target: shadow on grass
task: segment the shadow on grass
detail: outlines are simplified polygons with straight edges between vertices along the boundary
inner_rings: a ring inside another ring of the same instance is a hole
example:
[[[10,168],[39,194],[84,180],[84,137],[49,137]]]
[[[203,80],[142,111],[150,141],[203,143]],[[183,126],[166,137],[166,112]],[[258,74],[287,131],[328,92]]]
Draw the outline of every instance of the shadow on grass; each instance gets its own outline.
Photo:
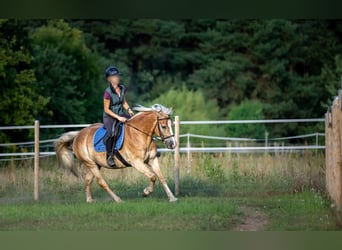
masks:
[[[218,180],[214,178],[202,178],[189,176],[185,176],[180,179],[179,189],[180,191],[178,197],[225,197],[229,198],[260,197],[260,198],[282,194],[292,194],[295,188],[292,183],[269,179],[262,181],[257,181],[245,176],[229,176]],[[63,186],[57,179],[48,183],[42,186],[40,192],[40,201],[45,202],[58,203],[63,204],[77,202],[86,202],[85,187],[83,180],[75,183]],[[108,183],[114,192],[125,201],[135,199],[147,199],[151,198],[155,199],[168,200],[167,196],[160,182],[156,182],[154,193],[147,198],[143,198],[143,189],[150,184],[146,178],[139,178],[135,183],[131,184],[121,181],[110,180]],[[25,190],[13,187],[0,194],[0,204],[21,204],[34,203],[33,196],[33,190],[31,191],[29,187]],[[112,201],[108,194],[94,182],[92,185],[92,190],[93,198],[97,201],[103,202]],[[167,180],[170,190],[174,191],[174,180]]]
[[[291,194],[295,188],[291,183],[284,183],[272,181],[269,180],[264,182],[256,181],[246,177],[233,178],[233,177],[224,178],[219,181],[211,178],[201,178],[188,176],[180,179],[179,188],[179,193],[178,197],[255,197],[263,197],[271,195],[286,194]],[[115,183],[110,183],[110,185],[122,199],[133,199],[143,197],[143,189],[148,185],[148,181],[143,179],[132,185],[123,182]],[[158,180],[155,186],[155,190],[151,197],[161,199],[167,199],[166,193]],[[106,192],[101,189],[94,190],[94,197],[101,197],[108,196]],[[173,180],[168,180],[168,185],[174,193],[175,188],[175,184]]]

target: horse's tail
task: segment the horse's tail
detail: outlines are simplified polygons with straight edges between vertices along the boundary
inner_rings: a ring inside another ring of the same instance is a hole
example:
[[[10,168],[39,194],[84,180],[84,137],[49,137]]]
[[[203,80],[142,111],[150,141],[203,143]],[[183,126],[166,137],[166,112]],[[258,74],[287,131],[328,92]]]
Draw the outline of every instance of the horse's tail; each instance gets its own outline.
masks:
[[[73,141],[76,136],[80,131],[72,131],[70,132],[65,133],[60,137],[58,138],[54,144],[55,148],[58,165],[64,168],[66,168],[70,170],[76,177],[78,177],[78,173],[77,169],[75,165],[74,157],[72,149],[72,145]]]

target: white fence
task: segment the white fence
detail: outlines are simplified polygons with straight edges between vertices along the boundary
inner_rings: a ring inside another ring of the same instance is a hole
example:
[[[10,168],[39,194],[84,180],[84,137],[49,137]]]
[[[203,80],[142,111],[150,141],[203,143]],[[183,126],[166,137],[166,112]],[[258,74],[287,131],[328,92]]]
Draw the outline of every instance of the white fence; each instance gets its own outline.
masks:
[[[318,137],[325,137],[325,133],[315,133],[277,138],[268,138],[265,140],[259,140],[251,138],[220,137],[216,136],[192,134],[188,133],[184,134],[180,134],[180,138],[187,137],[187,146],[179,148],[179,152],[183,153],[196,152],[203,152],[207,153],[218,152],[243,153],[275,152],[295,152],[299,150],[325,149],[325,145],[318,145]],[[232,124],[244,124],[251,123],[255,124],[260,123],[266,124],[267,123],[317,123],[324,122],[324,118],[315,118],[313,119],[288,119],[266,120],[234,120],[226,121],[228,120],[208,121],[180,121],[179,124],[182,127],[187,125]],[[264,142],[264,146],[241,146],[237,147],[227,145],[226,147],[191,147],[191,138],[199,138],[209,140],[220,140],[230,142]],[[300,145],[292,146],[279,145],[279,143],[270,143],[278,141],[283,142],[292,139],[311,138],[309,137],[315,137],[315,144],[311,145]],[[4,157],[19,157],[18,160],[24,157],[33,157],[35,153],[33,152],[11,153],[0,153],[0,161],[9,160],[11,159],[4,159]],[[39,129],[52,128],[83,128],[88,126],[91,124],[74,124],[72,125],[40,125]],[[33,147],[35,142],[31,140],[30,142],[0,143],[0,147],[18,146],[27,147]],[[6,126],[0,127],[0,130],[31,129],[34,129],[34,125],[30,126]],[[53,142],[57,139],[39,140],[40,148],[42,149],[46,147],[51,149]],[[55,152],[39,152],[41,157],[55,155]],[[170,152],[171,150],[164,148],[159,148],[159,152]],[[180,132],[183,130],[180,127]]]
[[[324,119],[291,119],[269,120],[244,120],[222,121],[179,121],[179,117],[176,115],[174,124],[175,126],[175,135],[178,142],[181,137],[187,137],[187,147],[179,147],[179,143],[175,150],[159,149],[159,151],[167,152],[168,151],[174,151],[174,158],[175,188],[175,194],[178,195],[179,191],[179,156],[180,152],[189,154],[192,152],[219,152],[242,153],[247,153],[251,152],[255,153],[262,152],[295,152],[299,150],[325,149],[325,145],[318,145],[318,137],[326,135],[322,133],[317,133],[280,138],[265,138],[264,146],[244,146],[234,147],[230,146],[222,147],[191,147],[190,138],[197,138],[228,141],[251,142],[255,142],[258,140],[251,138],[243,138],[221,137],[206,135],[186,134],[180,135],[180,125],[220,124],[245,124],[250,123],[254,124],[259,123],[315,123],[324,122]],[[35,141],[28,142],[6,143],[0,143],[0,147],[19,146],[27,146],[32,145],[33,152],[11,153],[0,153],[0,157],[11,157],[10,159],[0,159],[1,161],[14,159],[13,157],[19,157],[16,159],[21,160],[28,157],[34,158],[34,199],[39,201],[39,176],[39,158],[47,156],[55,155],[55,152],[41,152],[42,144],[52,143],[57,139],[41,140],[39,138],[39,133],[40,129],[49,128],[83,128],[88,126],[91,124],[63,125],[39,125],[39,121],[35,121],[35,124],[31,126],[6,126],[0,127],[0,130],[31,129],[34,129]],[[302,138],[307,138],[310,137],[315,137],[316,139],[314,145],[307,145],[285,146],[284,144],[281,146],[274,144],[274,146],[269,145],[269,141],[277,141]]]

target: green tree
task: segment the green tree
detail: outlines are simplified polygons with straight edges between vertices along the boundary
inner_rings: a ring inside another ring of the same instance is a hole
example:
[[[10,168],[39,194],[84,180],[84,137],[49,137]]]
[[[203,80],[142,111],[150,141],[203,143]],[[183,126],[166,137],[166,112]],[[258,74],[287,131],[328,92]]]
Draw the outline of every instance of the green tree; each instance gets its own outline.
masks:
[[[209,100],[205,98],[201,90],[194,91],[188,90],[183,84],[182,88],[173,88],[168,91],[152,101],[150,105],[157,103],[159,103],[167,107],[172,107],[174,115],[178,115],[182,121],[201,120],[217,120],[220,116],[219,109],[215,101],[216,100]],[[181,127],[180,133],[183,134],[189,133],[202,135],[215,136],[224,136],[224,130],[222,126],[208,125],[185,125]],[[198,143],[204,140],[192,140],[193,142]]]
[[[233,108],[230,112],[228,116],[228,120],[260,120],[264,119],[263,110],[263,106],[261,102],[257,100],[245,100],[239,105]],[[225,129],[227,134],[231,137],[248,138],[252,138],[259,139],[264,138],[265,128],[264,124],[253,124],[249,123],[247,124],[233,124],[227,125]]]
[[[32,125],[39,112],[42,111],[47,103],[48,99],[39,94],[37,87],[30,52],[28,46],[27,34],[23,21],[15,20],[2,20],[0,22],[0,82],[1,86],[0,91],[0,126],[9,125]],[[0,141],[25,141],[30,135],[29,130],[21,131],[16,131],[10,130],[5,133],[0,131]]]
[[[189,77],[188,84],[195,89],[201,89],[205,90],[205,96],[211,99],[215,98],[222,110],[224,115],[228,113],[231,106],[240,103],[245,98],[249,96],[249,92],[253,89],[254,82],[252,73],[248,72],[249,63],[247,59],[240,55],[229,54],[227,53],[224,60],[219,60],[216,59],[210,62],[204,67],[196,71]]]
[[[39,92],[50,99],[45,112],[41,114],[41,120],[45,123],[88,123],[96,121],[101,118],[102,110],[102,93],[105,86],[104,81],[99,72],[99,58],[87,48],[84,41],[83,34],[80,30],[70,27],[64,20],[51,20],[45,25],[33,30],[30,35],[35,65],[35,71],[39,88]],[[104,83],[99,87],[100,81]]]
[[[128,88],[129,100],[139,103],[146,103],[174,87],[179,88],[184,82],[189,90],[203,92],[204,99],[215,100],[220,109],[219,119],[225,119],[231,110],[246,99],[257,100],[263,103],[263,113],[267,119],[321,117],[325,111],[321,103],[331,98],[326,90],[323,71],[334,70],[334,57],[341,52],[342,37],[341,20],[287,20],[281,19],[259,20],[223,20],[207,19],[185,20],[133,19],[120,19],[118,20],[76,20],[68,21],[71,26],[83,31],[85,44],[102,57],[101,62],[105,65],[111,64],[118,65],[125,71],[124,83]],[[280,123],[269,128],[274,136],[297,134],[310,129],[305,125],[293,124],[285,127]],[[339,76],[334,81],[338,81]]]
[[[320,80],[324,82],[325,82],[324,89],[322,90],[326,93],[325,97],[326,99],[322,98],[321,105],[325,110],[332,105],[332,98],[336,96],[338,92],[339,89],[342,89],[342,55],[336,55],[335,58],[333,67],[330,67],[326,65],[324,65],[322,71]]]

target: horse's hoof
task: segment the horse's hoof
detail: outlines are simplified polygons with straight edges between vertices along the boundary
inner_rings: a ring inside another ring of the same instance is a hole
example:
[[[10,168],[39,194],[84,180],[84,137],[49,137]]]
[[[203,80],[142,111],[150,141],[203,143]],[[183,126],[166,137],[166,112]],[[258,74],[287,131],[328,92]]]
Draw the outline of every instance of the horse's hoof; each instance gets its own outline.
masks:
[[[176,202],[178,199],[174,197],[175,198],[171,198],[170,197],[169,202]]]
[[[149,189],[150,188],[145,188],[143,191],[143,196],[146,197],[150,195],[151,193]]]

